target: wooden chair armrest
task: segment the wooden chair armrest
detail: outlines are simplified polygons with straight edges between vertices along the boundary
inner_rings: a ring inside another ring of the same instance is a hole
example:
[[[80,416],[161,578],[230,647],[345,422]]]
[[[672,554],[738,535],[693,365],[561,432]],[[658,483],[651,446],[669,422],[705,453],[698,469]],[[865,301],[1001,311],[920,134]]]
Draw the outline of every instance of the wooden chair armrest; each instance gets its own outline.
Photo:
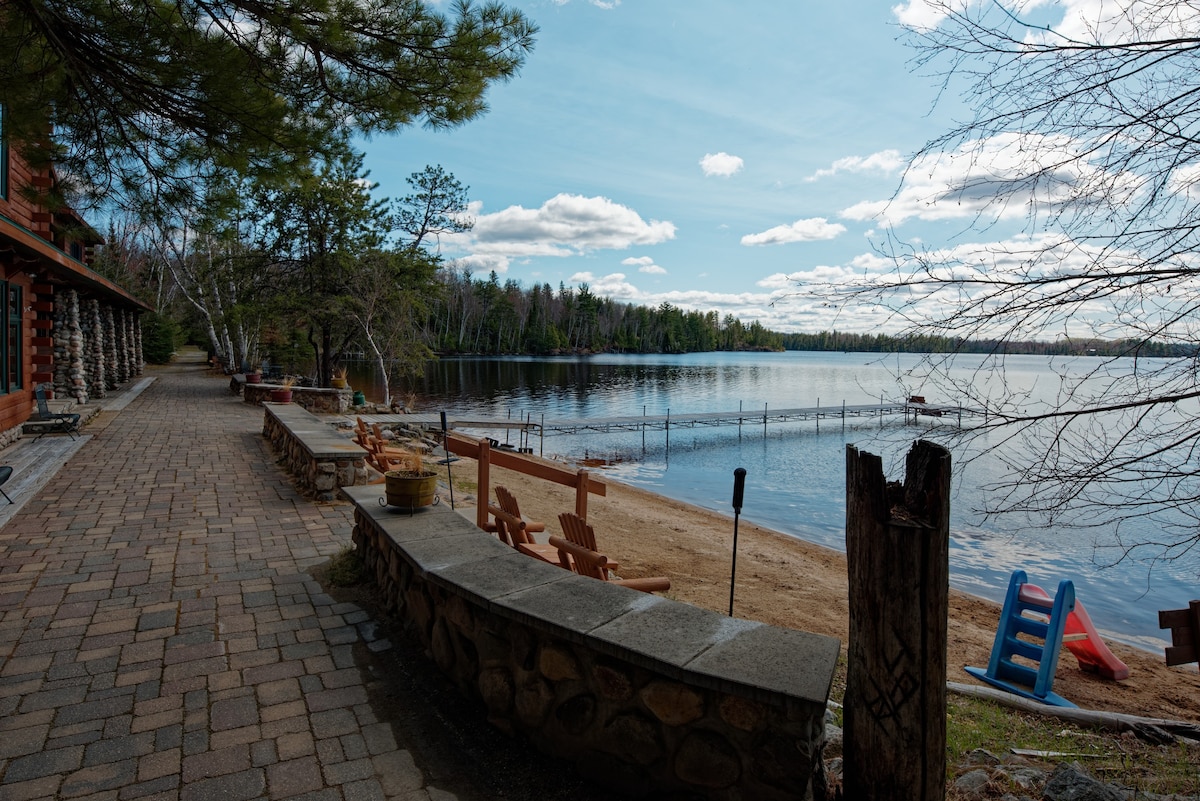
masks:
[[[666,591],[670,589],[671,585],[670,579],[665,577],[648,577],[644,578],[624,579],[610,581],[611,583],[637,590],[644,592],[655,592]]]
[[[497,529],[503,528],[509,540],[509,544],[515,547],[519,544],[525,543],[534,544],[533,540],[526,532],[526,523],[522,520],[511,515],[493,504],[489,503],[487,507],[489,512],[495,520],[495,525]]]

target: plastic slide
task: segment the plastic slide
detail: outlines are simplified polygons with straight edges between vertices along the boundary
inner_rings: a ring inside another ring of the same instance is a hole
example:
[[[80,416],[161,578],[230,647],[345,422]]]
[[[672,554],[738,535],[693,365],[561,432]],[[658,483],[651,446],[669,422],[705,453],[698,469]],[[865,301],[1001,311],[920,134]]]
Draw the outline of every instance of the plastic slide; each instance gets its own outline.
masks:
[[[1130,673],[1128,666],[1113,654],[1098,633],[1082,603],[1076,600],[1074,610],[1068,614],[1064,629],[1063,643],[1077,659],[1082,670],[1096,673],[1110,680],[1127,679]],[[1049,595],[1037,585],[1026,583],[1021,588],[1022,601],[1028,602],[1043,601],[1048,611],[1053,602]]]

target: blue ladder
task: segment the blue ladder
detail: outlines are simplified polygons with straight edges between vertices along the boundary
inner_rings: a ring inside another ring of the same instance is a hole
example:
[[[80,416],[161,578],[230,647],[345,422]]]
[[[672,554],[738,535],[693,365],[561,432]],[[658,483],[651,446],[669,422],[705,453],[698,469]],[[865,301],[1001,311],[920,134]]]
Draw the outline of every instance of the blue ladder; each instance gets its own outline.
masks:
[[[1051,691],[1067,617],[1075,608],[1074,582],[1062,579],[1050,606],[1043,597],[1022,594],[1022,588],[1027,582],[1027,575],[1022,569],[1012,573],[987,671],[974,667],[964,668],[968,673],[1000,689],[1050,705],[1071,708],[1077,706]],[[1037,669],[1012,661],[1015,655],[1037,663]],[[1039,640],[1040,644],[1019,638],[1020,633]],[[1024,612],[1029,612],[1037,617],[1026,617]]]

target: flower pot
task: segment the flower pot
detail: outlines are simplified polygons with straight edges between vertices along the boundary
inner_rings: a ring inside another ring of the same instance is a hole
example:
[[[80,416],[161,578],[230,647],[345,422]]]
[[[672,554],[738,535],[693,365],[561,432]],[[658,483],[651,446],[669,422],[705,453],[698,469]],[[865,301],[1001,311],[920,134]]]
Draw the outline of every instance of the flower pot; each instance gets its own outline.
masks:
[[[410,509],[432,505],[435,501],[438,477],[434,471],[387,471],[385,475],[385,488],[387,505]]]
[[[331,384],[332,388],[341,389],[347,388],[348,384],[348,380],[344,378],[331,378]]]
[[[252,383],[256,384],[261,383],[261,373],[245,373],[245,379],[246,383]]]
[[[270,392],[272,402],[283,403],[290,403],[292,400],[292,389],[275,389]]]

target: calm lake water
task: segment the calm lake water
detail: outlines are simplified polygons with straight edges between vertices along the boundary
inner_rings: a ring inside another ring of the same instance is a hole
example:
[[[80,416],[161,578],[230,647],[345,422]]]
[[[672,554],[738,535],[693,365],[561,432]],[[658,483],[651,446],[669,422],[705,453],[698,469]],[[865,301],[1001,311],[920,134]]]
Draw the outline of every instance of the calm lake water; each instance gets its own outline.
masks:
[[[791,352],[762,354],[612,355],[555,358],[447,359],[431,365],[424,380],[410,387],[421,411],[475,412],[501,418],[544,420],[760,410],[889,402],[922,393],[930,403],[959,403],[959,398],[941,397],[916,373],[897,379],[920,364],[917,356]],[[929,417],[914,425],[898,416],[879,419],[829,420],[735,427],[682,429],[628,433],[535,436],[529,443],[535,453],[568,461],[591,459],[605,463],[599,470],[615,479],[720,512],[730,516],[734,468],[748,470],[741,518],[802,539],[844,551],[845,496],[844,463],[847,443],[882,457],[889,480],[904,479],[903,458],[914,439],[939,437]],[[1195,597],[1200,558],[1170,563],[1128,561],[1109,568],[1111,532],[1045,529],[1016,518],[981,520],[979,486],[999,475],[995,460],[960,461],[954,449],[950,565],[954,587],[1001,603],[1012,570],[1026,569],[1030,580],[1052,593],[1062,578],[1074,580],[1077,596],[1104,634],[1157,651],[1165,642],[1157,624],[1157,610],[1184,607]],[[1070,360],[1027,356],[1006,358],[1006,381],[1047,397],[1059,387],[1058,374]],[[982,383],[993,379],[972,372],[981,359],[958,358],[955,370]],[[467,432],[520,445],[517,434],[497,430]],[[1080,358],[1080,371],[1098,362]],[[937,427],[953,427],[954,421],[943,417]]]

